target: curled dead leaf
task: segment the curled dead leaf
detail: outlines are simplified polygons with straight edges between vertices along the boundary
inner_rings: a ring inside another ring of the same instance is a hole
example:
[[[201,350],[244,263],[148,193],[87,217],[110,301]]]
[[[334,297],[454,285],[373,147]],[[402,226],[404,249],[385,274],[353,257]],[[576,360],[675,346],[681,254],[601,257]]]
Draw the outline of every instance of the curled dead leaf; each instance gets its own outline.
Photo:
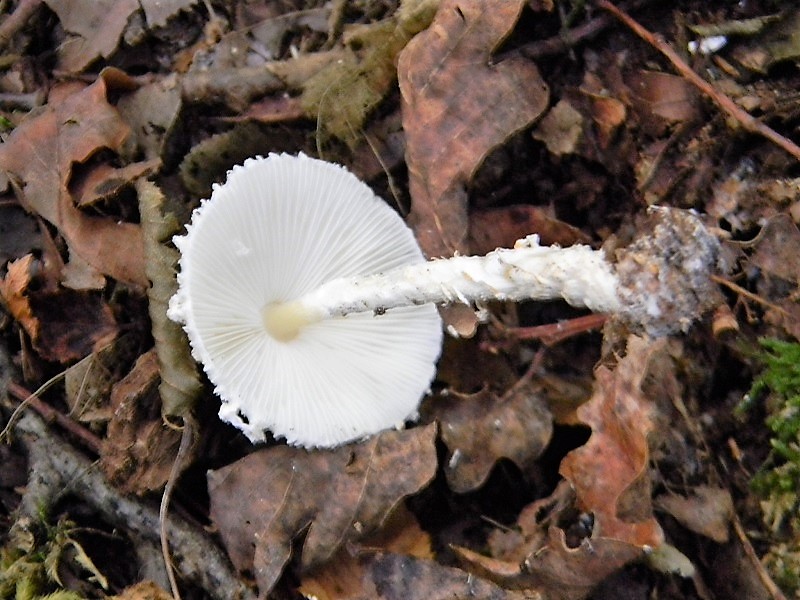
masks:
[[[280,446],[258,451],[224,468],[209,472],[210,515],[218,529],[232,562],[238,569],[253,571],[262,594],[266,594],[274,586],[291,555],[292,541],[298,533],[307,530],[300,563],[303,570],[318,566],[330,559],[347,541],[360,539],[380,528],[389,513],[404,497],[417,492],[433,478],[437,465],[435,443],[436,427],[432,425],[406,431],[388,431],[365,441],[326,451],[316,451]]]
[[[480,164],[491,150],[538,118],[547,106],[549,92],[534,63],[521,57],[515,57],[493,64],[491,54],[511,32],[525,3],[521,0],[493,0],[489,2],[476,0],[443,0],[430,27],[415,37],[399,55],[398,74],[403,104],[403,124],[407,139],[407,159],[412,207],[409,218],[424,252],[431,258],[467,252],[467,195],[465,187]]]

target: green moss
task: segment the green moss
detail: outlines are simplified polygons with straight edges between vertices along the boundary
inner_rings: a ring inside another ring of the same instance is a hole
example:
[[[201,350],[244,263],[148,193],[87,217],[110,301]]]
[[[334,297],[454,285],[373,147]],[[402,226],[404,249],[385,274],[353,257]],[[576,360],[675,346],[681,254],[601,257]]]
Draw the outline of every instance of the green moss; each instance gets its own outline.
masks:
[[[800,489],[800,344],[772,339],[760,340],[761,352],[757,357],[763,366],[763,370],[753,383],[746,402],[751,404],[764,399],[767,414],[766,423],[771,433],[769,456],[752,480],[752,489],[760,497],[764,521],[771,531],[775,541],[764,560],[773,577],[788,594],[800,591],[800,501],[797,494]]]

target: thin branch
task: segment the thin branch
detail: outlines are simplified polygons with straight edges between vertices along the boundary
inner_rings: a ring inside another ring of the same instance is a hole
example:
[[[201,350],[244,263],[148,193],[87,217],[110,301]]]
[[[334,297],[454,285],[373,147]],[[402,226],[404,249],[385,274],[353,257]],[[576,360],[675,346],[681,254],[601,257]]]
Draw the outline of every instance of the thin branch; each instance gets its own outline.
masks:
[[[679,73],[708,97],[724,112],[741,124],[746,131],[759,135],[779,146],[800,161],[800,147],[793,142],[766,125],[739,107],[728,97],[720,92],[712,85],[697,74],[660,35],[653,33],[646,29],[626,13],[607,0],[595,0],[597,6],[611,13],[640,37],[664,55],[673,65]]]
[[[159,539],[159,512],[147,503],[122,494],[109,484],[93,463],[52,432],[41,418],[29,412],[20,419],[16,429],[29,457],[32,473],[48,473],[48,486],[41,497],[27,497],[25,506],[21,507],[19,518],[36,517],[39,508],[51,506],[57,499],[52,497],[54,491],[68,487],[69,493],[81,499],[96,510],[105,521],[130,535],[133,539],[140,538],[157,543]],[[203,529],[173,514],[170,519],[169,542],[174,554],[175,565],[184,580],[189,581],[201,588],[212,598],[253,600],[255,596],[243,583],[222,551],[210,541]]]

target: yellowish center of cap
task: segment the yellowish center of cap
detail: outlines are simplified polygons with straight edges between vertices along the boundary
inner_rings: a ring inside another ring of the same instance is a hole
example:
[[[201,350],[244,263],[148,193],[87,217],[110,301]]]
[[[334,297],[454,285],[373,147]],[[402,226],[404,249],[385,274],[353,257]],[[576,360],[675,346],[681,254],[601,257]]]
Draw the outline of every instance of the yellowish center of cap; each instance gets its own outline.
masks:
[[[295,339],[303,328],[321,319],[303,306],[298,302],[278,302],[269,304],[263,309],[262,315],[264,327],[269,335],[280,342],[288,342]]]

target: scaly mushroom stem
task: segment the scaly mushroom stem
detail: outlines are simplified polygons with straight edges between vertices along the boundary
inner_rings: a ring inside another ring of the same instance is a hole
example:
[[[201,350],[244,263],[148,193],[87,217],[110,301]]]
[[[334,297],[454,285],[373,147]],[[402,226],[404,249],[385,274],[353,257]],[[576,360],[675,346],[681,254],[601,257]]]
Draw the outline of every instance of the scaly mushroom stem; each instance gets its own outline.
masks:
[[[370,312],[380,315],[393,308],[431,303],[440,304],[459,302],[467,304],[493,300],[509,301],[562,299],[572,305],[614,315],[654,335],[661,335],[686,328],[715,297],[709,276],[717,267],[719,244],[692,212],[655,208],[659,222],[653,235],[639,240],[619,253],[619,262],[613,266],[602,252],[580,244],[567,248],[540,246],[536,235],[519,240],[513,249],[499,249],[484,256],[460,256],[404,266],[393,270],[368,276],[336,279],[293,301],[265,308],[264,319],[268,331],[279,340],[292,340],[303,327],[314,322],[355,313]]]
[[[324,319],[359,312],[373,312],[379,315],[392,308],[430,303],[443,304],[457,302],[469,304],[488,300],[544,300],[562,298],[572,305],[586,307],[598,312],[615,312],[622,308],[616,292],[619,282],[602,252],[581,245],[566,248],[540,246],[536,235],[517,241],[514,249],[498,249],[484,256],[461,256],[405,266],[386,272],[363,277],[341,278],[328,282],[295,302],[306,310]]]

